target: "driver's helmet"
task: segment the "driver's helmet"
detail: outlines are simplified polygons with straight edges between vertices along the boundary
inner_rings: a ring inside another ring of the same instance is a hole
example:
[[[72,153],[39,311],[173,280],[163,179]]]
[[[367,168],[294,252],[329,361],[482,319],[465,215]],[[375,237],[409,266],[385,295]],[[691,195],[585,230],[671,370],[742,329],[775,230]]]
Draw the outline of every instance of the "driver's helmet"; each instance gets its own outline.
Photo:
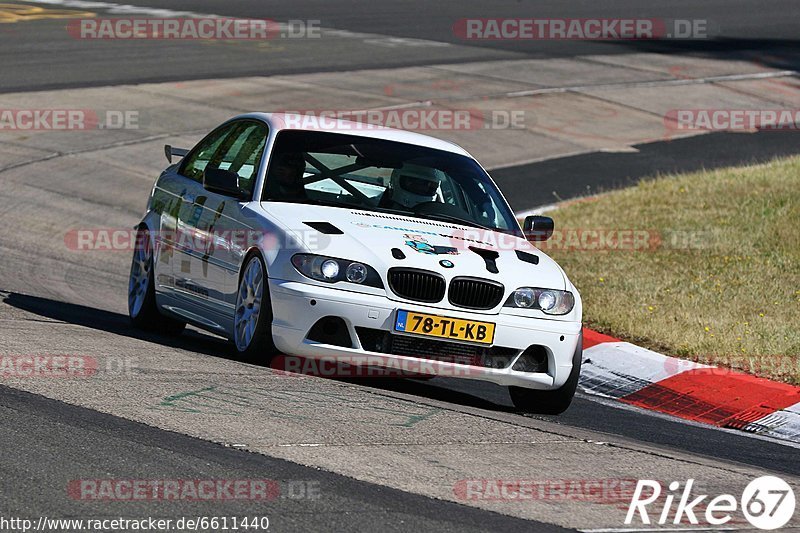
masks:
[[[412,208],[421,203],[435,201],[442,179],[441,175],[436,169],[410,164],[406,164],[399,169],[394,170],[391,177],[392,201],[407,208]]]

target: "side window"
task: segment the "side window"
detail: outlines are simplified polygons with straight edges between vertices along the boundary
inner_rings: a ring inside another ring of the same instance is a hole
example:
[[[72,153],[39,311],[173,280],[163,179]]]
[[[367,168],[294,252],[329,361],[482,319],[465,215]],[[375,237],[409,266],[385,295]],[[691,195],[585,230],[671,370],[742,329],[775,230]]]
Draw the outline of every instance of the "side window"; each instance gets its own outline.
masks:
[[[212,163],[219,168],[236,172],[239,176],[240,187],[252,193],[255,183],[258,170],[266,144],[268,130],[265,124],[250,121],[241,123],[239,128],[226,138],[213,158]]]
[[[202,183],[203,171],[207,168],[218,168],[235,172],[240,176],[240,186],[252,193],[259,165],[265,148],[268,129],[265,124],[252,121],[240,121],[226,127],[219,129],[204,140],[185,162],[180,172],[186,176]]]
[[[182,175],[199,182],[202,182],[203,172],[223,142],[239,125],[235,124],[218,129],[203,140],[182,164],[180,171]]]

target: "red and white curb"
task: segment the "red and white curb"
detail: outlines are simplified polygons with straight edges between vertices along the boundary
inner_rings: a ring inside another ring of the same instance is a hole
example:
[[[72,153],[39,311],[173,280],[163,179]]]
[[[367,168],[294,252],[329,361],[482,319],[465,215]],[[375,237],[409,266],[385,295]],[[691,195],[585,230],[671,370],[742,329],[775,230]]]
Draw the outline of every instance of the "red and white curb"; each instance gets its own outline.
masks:
[[[800,387],[773,381],[734,371],[667,356],[584,328],[583,361],[580,386],[584,392],[618,400],[630,405],[718,427],[735,429],[763,436],[800,443]]]

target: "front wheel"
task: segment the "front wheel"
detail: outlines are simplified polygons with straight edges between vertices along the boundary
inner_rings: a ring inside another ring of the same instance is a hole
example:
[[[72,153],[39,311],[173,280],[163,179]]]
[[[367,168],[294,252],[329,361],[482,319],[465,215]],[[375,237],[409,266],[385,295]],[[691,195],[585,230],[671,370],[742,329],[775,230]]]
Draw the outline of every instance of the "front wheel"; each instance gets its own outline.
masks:
[[[133,255],[129,279],[128,306],[130,320],[134,327],[145,330],[174,335],[180,334],[185,328],[185,323],[163,315],[159,312],[156,301],[153,274],[153,255],[150,234],[146,229],[140,229],[137,233],[135,249]]]
[[[573,364],[571,372],[566,382],[556,390],[536,390],[513,386],[509,386],[509,392],[514,406],[519,410],[527,413],[555,415],[563,413],[571,404],[577,388],[582,360],[582,334],[578,341],[573,357]]]
[[[252,254],[246,262],[240,278],[234,321],[234,343],[238,352],[242,355],[245,360],[267,364],[277,352],[271,336],[272,311],[267,282],[266,270],[262,258],[257,254]]]

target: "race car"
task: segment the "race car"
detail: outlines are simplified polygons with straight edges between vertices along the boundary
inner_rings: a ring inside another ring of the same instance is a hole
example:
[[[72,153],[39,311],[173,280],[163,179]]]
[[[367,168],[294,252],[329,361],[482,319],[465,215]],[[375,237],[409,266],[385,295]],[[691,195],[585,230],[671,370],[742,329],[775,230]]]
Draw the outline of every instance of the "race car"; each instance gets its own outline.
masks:
[[[129,282],[129,315],[135,327],[179,334],[187,323],[228,338],[246,360],[266,363],[276,354],[310,360],[343,359],[350,363],[411,369],[418,376],[451,376],[488,381],[508,388],[515,407],[528,412],[561,413],[570,405],[578,383],[582,352],[582,307],[579,293],[556,262],[532,244],[552,236],[553,219],[529,215],[521,226],[491,177],[471,155],[455,144],[420,134],[333,118],[320,120],[305,115],[254,113],[237,116],[217,127],[190,150],[164,147],[170,163],[154,183],[137,235]]]

